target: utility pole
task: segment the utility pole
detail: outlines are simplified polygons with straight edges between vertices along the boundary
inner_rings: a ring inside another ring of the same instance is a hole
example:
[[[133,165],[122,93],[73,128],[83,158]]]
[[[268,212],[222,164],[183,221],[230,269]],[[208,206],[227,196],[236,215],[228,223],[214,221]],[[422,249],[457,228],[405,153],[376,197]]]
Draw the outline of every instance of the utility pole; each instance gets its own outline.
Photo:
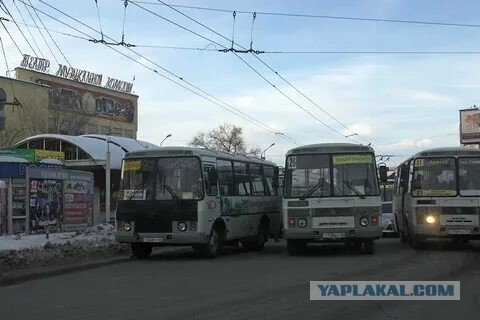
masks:
[[[272,144],[263,151],[262,151],[261,155],[261,159],[263,160],[265,159],[265,155],[266,151],[275,145],[275,143],[272,143]]]
[[[111,170],[110,157],[111,159],[110,150],[110,135],[107,135],[106,141],[107,145],[106,161],[105,172],[106,170],[105,187],[105,207],[106,223],[110,222],[110,198],[111,190]]]

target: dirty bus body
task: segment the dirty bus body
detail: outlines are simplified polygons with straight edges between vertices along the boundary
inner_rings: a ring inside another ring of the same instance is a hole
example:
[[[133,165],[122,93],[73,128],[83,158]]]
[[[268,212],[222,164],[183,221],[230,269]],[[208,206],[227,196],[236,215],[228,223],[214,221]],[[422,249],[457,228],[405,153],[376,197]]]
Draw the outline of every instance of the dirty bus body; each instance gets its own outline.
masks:
[[[218,255],[224,244],[237,244],[241,242],[243,246],[253,250],[262,250],[270,232],[278,234],[281,224],[281,200],[278,194],[278,170],[273,163],[250,157],[234,155],[199,148],[179,147],[166,147],[158,149],[128,153],[125,157],[122,167],[122,186],[123,194],[118,203],[116,214],[117,222],[117,238],[119,242],[131,243],[133,254],[140,258],[148,257],[151,253],[152,247],[170,245],[190,245],[204,256],[211,257]]]
[[[373,253],[374,247],[374,240],[382,236],[382,230],[379,224],[381,205],[374,152],[371,147],[353,144],[316,144],[299,147],[288,151],[286,158],[283,210],[284,227],[289,253],[295,255],[301,253],[309,242],[341,242],[359,249],[366,253]]]
[[[473,239],[480,239],[480,228],[479,223],[480,207],[480,150],[456,147],[454,148],[440,148],[422,151],[411,157],[396,169],[396,174],[394,196],[394,212],[396,216],[402,242],[409,242],[413,248],[422,247],[423,241],[430,238],[450,238],[457,244]]]

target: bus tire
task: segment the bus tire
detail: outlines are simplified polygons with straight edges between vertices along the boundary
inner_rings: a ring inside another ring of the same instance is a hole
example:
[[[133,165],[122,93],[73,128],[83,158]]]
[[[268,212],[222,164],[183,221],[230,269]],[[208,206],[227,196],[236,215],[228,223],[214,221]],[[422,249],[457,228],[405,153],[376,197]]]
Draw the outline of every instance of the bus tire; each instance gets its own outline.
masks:
[[[138,259],[146,259],[151,255],[152,251],[152,246],[148,244],[140,243],[131,243],[131,247],[132,255],[133,256]]]
[[[287,240],[287,248],[289,255],[293,256],[297,256],[302,254],[305,253],[307,244],[307,242],[303,240],[294,239],[291,239]]]
[[[268,240],[268,222],[265,221],[267,220],[262,220],[259,225],[257,234],[251,239],[244,242],[245,246],[248,250],[259,251],[263,250],[265,246],[265,244]]]
[[[375,243],[373,239],[370,239],[362,241],[361,250],[363,254],[373,254],[375,250]]]
[[[208,243],[204,245],[194,247],[203,257],[208,258],[214,258],[218,256],[223,248],[225,236],[224,230],[216,223],[213,227],[209,237]]]

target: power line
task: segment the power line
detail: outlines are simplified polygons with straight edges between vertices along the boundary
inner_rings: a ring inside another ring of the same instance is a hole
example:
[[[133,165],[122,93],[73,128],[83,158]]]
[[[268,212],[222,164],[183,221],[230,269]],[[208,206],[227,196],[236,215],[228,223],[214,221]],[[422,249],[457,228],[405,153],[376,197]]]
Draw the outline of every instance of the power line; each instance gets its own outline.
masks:
[[[102,42],[104,40],[104,36],[101,22],[100,14],[97,0],[94,0],[96,8],[97,15],[100,29],[101,37]]]
[[[34,17],[30,11],[27,4],[23,1],[21,0],[17,0],[19,1],[24,5],[30,17],[34,23],[40,35],[47,47],[49,51],[52,55],[55,61],[59,64],[59,62],[57,58],[43,34],[36,21]],[[38,17],[38,14],[37,15]],[[45,26],[44,27],[45,29]]]
[[[126,49],[141,57],[147,61],[153,64],[180,80],[203,93],[200,93],[184,85],[176,80],[172,79],[132,57],[131,57],[120,51],[104,43],[109,48],[140,65],[148,69],[162,77],[176,84],[193,93],[230,112],[248,121],[261,128],[281,137],[282,138],[294,144],[303,144],[283,133],[277,131],[269,126],[241,111],[237,108],[227,103],[196,86],[170,71],[162,67],[146,57],[127,47]],[[101,33],[99,31],[91,27],[59,9],[49,4],[42,0],[39,1],[82,25],[97,33]],[[57,21],[90,38],[94,38],[84,32],[38,9],[35,10]],[[105,35],[106,39],[115,40],[113,39]],[[229,108],[225,107],[224,105],[228,106]]]
[[[0,22],[7,33],[17,49],[22,56],[23,56],[23,52],[22,51],[19,47],[15,40],[12,36],[11,34],[6,27],[3,21],[4,20],[0,20]]]
[[[257,15],[276,16],[299,18],[331,19],[334,20],[346,20],[355,21],[372,22],[395,23],[405,24],[426,25],[434,26],[457,27],[476,28],[480,28],[480,24],[474,24],[454,23],[435,21],[406,20],[402,19],[388,19],[376,18],[358,17],[344,16],[322,15],[305,14],[282,12],[251,11],[235,10],[237,14],[252,14],[256,12]],[[153,5],[164,5],[174,7],[189,9],[230,13],[234,10],[218,8],[194,6],[171,4],[148,1],[135,1],[138,3]]]
[[[250,53],[259,61],[271,71],[277,75],[281,79],[291,87],[298,93],[304,97],[316,107],[343,127],[353,133],[345,136],[341,132],[340,135],[354,142],[359,143],[350,137],[353,136],[357,136],[363,140],[369,145],[372,143],[359,135],[345,125],[306,95],[302,92],[285,78],[281,75],[269,65],[250,50]],[[218,32],[186,14],[170,6],[161,0],[157,1],[165,5],[166,5],[176,12],[187,18],[192,21],[200,25],[210,31],[227,40],[229,39]],[[273,85],[273,84],[260,74],[254,69],[252,69],[270,84]],[[242,59],[235,52],[233,53],[245,63],[247,63]],[[242,48],[246,50],[246,48],[240,45],[238,45]],[[333,130],[334,132],[339,133],[337,130]],[[274,88],[279,89],[277,87],[273,86]],[[381,151],[378,147],[377,150]],[[232,43],[236,43],[233,40]],[[247,66],[252,67],[247,64]]]
[[[51,34],[45,26],[41,18],[34,7],[33,6],[31,2],[31,0],[28,0],[28,1],[32,7],[40,22],[45,29],[48,35],[54,44],[57,49],[63,57],[64,59],[71,68],[71,65],[69,61],[63,52],[60,48],[55,40]],[[18,0],[21,1],[23,0]],[[58,61],[57,62],[58,64]]]
[[[91,39],[84,37],[83,37],[69,33],[64,32],[56,30],[54,30],[50,28],[48,28],[48,30],[52,33],[60,34],[63,35],[78,39],[89,41]],[[26,23],[18,22],[19,24],[27,26],[32,28],[44,30],[47,30],[46,28],[40,27]],[[5,20],[3,21],[11,22],[13,22],[9,20]]]
[[[233,52],[237,58],[245,64],[265,81],[275,89],[283,96],[293,103],[302,110],[313,118],[332,131],[337,134],[345,138],[349,138],[342,133],[330,126],[306,109],[276,86],[262,74],[251,65],[247,61],[242,58],[235,52]],[[198,24],[221,37],[227,40],[229,40],[228,38],[216,31],[202,23],[192,18],[181,11],[176,9],[172,7],[160,0],[157,0],[161,3],[165,4],[173,10]],[[211,39],[205,37],[192,30],[178,24],[174,22],[172,23],[189,32],[199,36],[206,40],[210,41],[224,48],[227,47]],[[137,4],[136,1],[130,1],[135,5],[152,14],[162,19],[170,22],[170,20],[165,18],[157,13],[152,11]],[[270,69],[278,75],[278,72],[276,72],[264,62],[260,60],[263,64],[267,65]],[[351,139],[350,140],[358,143],[358,141]],[[232,41],[232,45],[236,42]],[[240,45],[241,48],[246,49],[245,48]]]
[[[313,54],[334,55],[338,54],[351,55],[424,55],[479,55],[480,51],[274,51],[268,50],[262,51],[254,50],[253,54],[258,51],[258,54],[306,54],[304,55]],[[220,52],[224,53],[226,49],[206,48],[179,46],[171,46],[148,44],[137,44],[133,43],[128,45],[132,47],[143,48],[166,49],[186,51],[199,51]]]
[[[13,3],[20,16],[24,26],[26,26],[26,28],[32,39],[41,57],[44,58],[44,55],[41,49],[35,39],[35,38],[30,30],[29,25],[27,24],[25,19],[21,11],[17,5],[15,1],[13,1]]]
[[[272,51],[266,50],[261,53],[270,54],[326,54],[324,55],[333,54],[358,54],[362,55],[366,54],[377,55],[386,55],[390,54],[399,55],[476,55],[480,54],[480,51]]]
[[[123,18],[122,35],[122,43],[124,43],[125,32],[126,16],[127,12],[128,0],[124,0],[124,14]]]
[[[7,13],[15,24],[20,33],[25,40],[32,51],[35,55],[36,56],[38,55],[28,39],[23,32],[20,27],[15,20],[12,15],[3,1],[0,1],[0,3],[3,7],[2,9]]]
[[[339,134],[347,139],[350,137],[356,135],[358,136],[368,144],[372,144],[367,140],[359,135],[342,123],[332,115],[323,108],[316,103],[297,88],[291,83],[282,76],[269,65],[255,54],[250,51],[255,58],[271,71],[277,75],[281,79],[310,102],[316,107],[343,127],[353,133],[346,136],[341,133]],[[167,4],[161,0],[157,1],[166,5],[176,12],[207,29],[208,30],[227,40],[229,39],[223,35],[215,30],[209,27],[179,10],[178,10]],[[273,85],[270,81],[266,80],[262,75],[257,72],[260,76],[270,84]],[[244,46],[239,45],[241,48],[246,49]],[[242,60],[238,55],[234,52],[236,56]],[[334,132],[339,133],[337,130],[333,130]],[[355,142],[355,140],[349,139]],[[256,71],[255,69],[252,70]]]

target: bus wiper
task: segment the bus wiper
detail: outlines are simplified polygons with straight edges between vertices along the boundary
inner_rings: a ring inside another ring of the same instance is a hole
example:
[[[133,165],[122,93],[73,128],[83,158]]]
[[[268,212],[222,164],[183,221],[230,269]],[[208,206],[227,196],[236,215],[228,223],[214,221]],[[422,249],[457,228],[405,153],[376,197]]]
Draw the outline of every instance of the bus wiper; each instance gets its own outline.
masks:
[[[299,200],[303,200],[315,192],[321,185],[322,187],[322,194],[323,192],[323,181],[320,181],[312,187],[304,194],[299,198]]]
[[[168,191],[175,200],[178,200],[180,198],[178,194],[174,191],[172,187],[165,183],[165,179],[164,182],[164,189]]]
[[[145,183],[140,183],[142,184],[137,185],[134,190],[132,194],[131,194],[127,200],[128,202],[132,202],[131,201],[136,195],[140,189],[141,187],[143,190],[144,184]]]
[[[360,196],[361,199],[366,199],[365,194],[363,194],[354,186],[347,180],[343,180],[343,183],[352,190],[359,196]]]

